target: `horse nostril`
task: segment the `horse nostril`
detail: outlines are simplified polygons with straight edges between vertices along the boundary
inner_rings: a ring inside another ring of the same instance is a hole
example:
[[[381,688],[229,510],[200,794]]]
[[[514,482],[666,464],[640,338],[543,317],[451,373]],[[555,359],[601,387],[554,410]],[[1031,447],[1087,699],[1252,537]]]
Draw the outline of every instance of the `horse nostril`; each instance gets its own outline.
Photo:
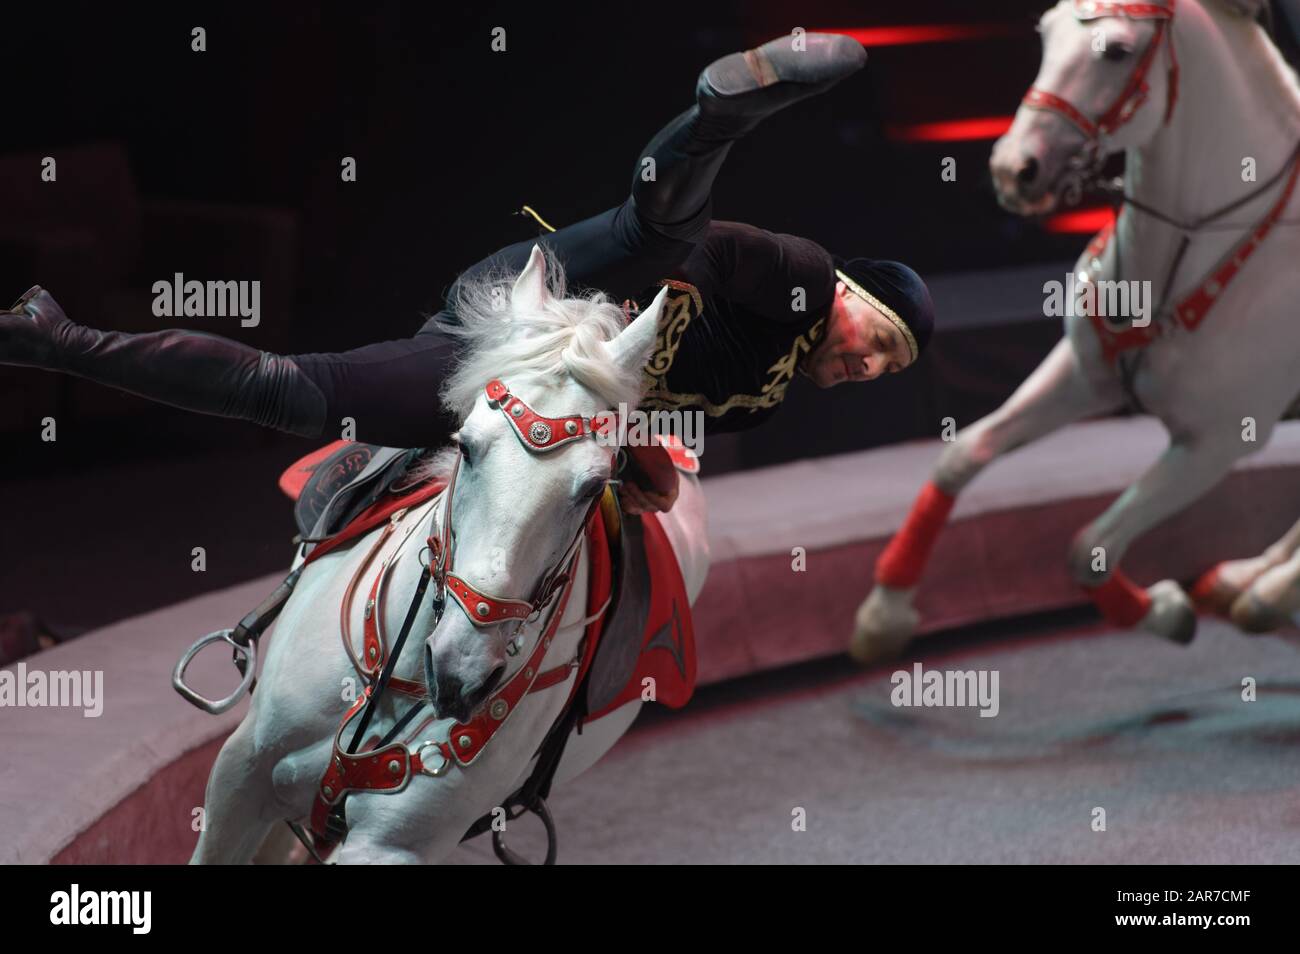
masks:
[[[426,644],[424,658],[424,674],[427,694],[432,702],[436,702],[436,677],[432,649]]]
[[[1016,178],[1022,184],[1027,185],[1033,183],[1037,177],[1039,172],[1039,165],[1037,159],[1031,156],[1026,158],[1017,173]]]

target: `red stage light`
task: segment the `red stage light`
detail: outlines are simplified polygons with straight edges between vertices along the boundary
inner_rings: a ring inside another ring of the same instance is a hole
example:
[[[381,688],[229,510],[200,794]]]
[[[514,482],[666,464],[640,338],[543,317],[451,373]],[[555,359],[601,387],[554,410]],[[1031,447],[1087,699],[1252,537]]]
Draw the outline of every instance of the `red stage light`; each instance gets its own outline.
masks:
[[[906,142],[943,142],[994,139],[1006,132],[1013,120],[1013,116],[994,116],[902,126],[888,127],[888,133],[891,138]]]
[[[817,32],[829,32],[851,36],[867,47],[881,47],[967,40],[991,36],[1008,35],[1024,32],[1020,27],[1012,24],[920,24],[865,28],[820,28]]]
[[[1045,231],[1061,234],[1093,234],[1112,222],[1114,213],[1108,206],[1099,208],[1083,209],[1054,215],[1044,220],[1041,225]]]

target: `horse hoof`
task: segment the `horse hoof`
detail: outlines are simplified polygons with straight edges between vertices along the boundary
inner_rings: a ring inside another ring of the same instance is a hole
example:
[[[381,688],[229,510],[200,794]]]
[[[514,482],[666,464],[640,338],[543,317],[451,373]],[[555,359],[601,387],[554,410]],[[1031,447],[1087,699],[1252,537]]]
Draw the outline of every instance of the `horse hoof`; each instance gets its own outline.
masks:
[[[1234,603],[1271,564],[1263,555],[1256,557],[1222,562],[1212,567],[1200,576],[1190,589],[1189,594],[1197,610],[1204,613],[1227,617]]]
[[[1300,554],[1296,554],[1284,563],[1270,569],[1261,575],[1231,606],[1230,618],[1241,630],[1252,634],[1269,632],[1293,624],[1294,616],[1300,608]]]
[[[1172,580],[1163,580],[1150,587],[1147,591],[1152,600],[1151,608],[1140,624],[1142,628],[1182,646],[1191,643],[1196,633],[1197,615],[1191,600],[1178,583]]]
[[[1231,605],[1229,617],[1234,624],[1245,633],[1254,635],[1272,632],[1288,624],[1291,619],[1264,603],[1252,589],[1238,597]]]
[[[919,622],[919,614],[912,606],[913,590],[903,590],[877,585],[858,609],[855,619],[855,628],[849,649],[850,656],[860,664],[869,665],[901,655],[915,633]]]

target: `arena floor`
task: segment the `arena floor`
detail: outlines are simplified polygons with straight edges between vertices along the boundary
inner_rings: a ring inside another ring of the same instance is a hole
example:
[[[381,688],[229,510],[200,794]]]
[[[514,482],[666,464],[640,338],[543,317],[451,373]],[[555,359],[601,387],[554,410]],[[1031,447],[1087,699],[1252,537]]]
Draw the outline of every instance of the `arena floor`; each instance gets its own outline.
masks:
[[[552,795],[551,808],[559,829],[559,863],[1300,863],[1300,681],[1300,637],[1247,637],[1228,625],[1204,618],[1193,646],[1184,649],[1141,634],[1111,631],[1079,614],[1059,614],[1025,623],[988,625],[921,644],[914,659],[933,669],[997,670],[1001,711],[985,719],[974,709],[896,707],[890,702],[890,674],[911,661],[860,673],[844,660],[807,665],[705,689],[680,713],[644,713],[629,735],[591,772]],[[486,838],[460,848],[458,863],[495,863]],[[531,819],[528,831],[511,833],[511,847],[522,850],[540,845],[540,825]],[[1256,680],[1257,701],[1242,701],[1242,681]],[[793,831],[794,811],[806,810],[806,831]],[[1105,809],[1105,831],[1092,830],[1095,808]]]

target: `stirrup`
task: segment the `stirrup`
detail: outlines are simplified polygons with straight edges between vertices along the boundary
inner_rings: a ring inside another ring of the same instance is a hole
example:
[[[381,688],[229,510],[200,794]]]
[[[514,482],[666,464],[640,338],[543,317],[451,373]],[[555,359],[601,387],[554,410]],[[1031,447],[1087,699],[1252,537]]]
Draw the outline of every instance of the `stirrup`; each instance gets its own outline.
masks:
[[[508,821],[513,821],[530,812],[537,815],[545,827],[547,838],[547,853],[541,865],[554,865],[556,861],[557,845],[556,828],[544,799],[538,797],[532,805],[525,805],[521,802],[509,802],[503,807]],[[502,863],[510,866],[534,864],[505,845],[504,830],[493,829],[492,838],[493,851]]]
[[[197,707],[211,714],[220,714],[234,706],[252,687],[256,672],[256,641],[253,637],[243,646],[233,638],[234,629],[223,629],[209,634],[196,641],[181,658],[173,672],[172,685],[181,696]],[[231,694],[216,700],[209,699],[187,685],[184,680],[186,670],[198,653],[211,644],[222,641],[228,643],[234,651],[234,661],[242,676],[241,682]]]
[[[209,634],[196,641],[182,657],[173,672],[172,685],[180,695],[197,707],[211,714],[219,714],[229,709],[254,687],[256,676],[256,641],[278,616],[292,594],[303,569],[300,565],[286,577],[266,600],[242,619],[234,629],[224,629]],[[232,647],[234,664],[241,673],[241,682],[232,694],[217,700],[208,699],[183,682],[186,669],[201,650],[218,641],[224,641]]]

